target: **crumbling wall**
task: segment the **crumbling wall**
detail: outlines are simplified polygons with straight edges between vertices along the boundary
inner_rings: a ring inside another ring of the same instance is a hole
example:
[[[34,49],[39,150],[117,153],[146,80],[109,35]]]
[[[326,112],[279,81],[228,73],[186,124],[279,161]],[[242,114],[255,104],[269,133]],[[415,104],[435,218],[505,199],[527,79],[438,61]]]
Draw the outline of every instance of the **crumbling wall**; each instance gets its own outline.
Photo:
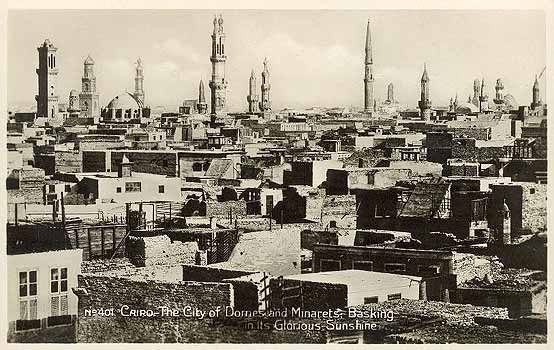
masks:
[[[324,310],[342,308],[348,306],[347,290],[347,286],[343,284],[290,280],[283,278],[281,286],[278,279],[272,279],[270,283],[271,295],[271,309],[281,309],[284,307],[300,307],[304,310]],[[290,290],[283,294],[281,293],[281,288],[292,288],[294,287],[302,287],[295,290]],[[295,295],[299,297],[284,300],[283,305],[282,295],[289,297]]]
[[[78,173],[82,171],[82,159],[81,155],[79,151],[55,151],[55,171],[57,172]]]
[[[236,217],[240,218],[247,217],[246,202],[242,200],[220,202],[211,200],[207,200],[206,203],[206,217],[219,217],[228,218],[231,213],[233,219]]]
[[[173,241],[166,235],[158,235],[160,236],[142,237],[129,236],[126,242],[126,256],[130,258],[132,263],[138,266],[169,265],[180,264],[194,264],[196,251],[198,250],[198,246],[196,242],[189,242]]]
[[[336,196],[328,196],[324,197],[321,213],[321,221],[324,226],[335,226],[341,228],[356,228],[356,199],[355,195],[338,195]]]
[[[485,259],[481,259],[472,254],[456,253],[454,257],[453,266],[453,273],[456,274],[456,281],[458,285],[477,277],[477,278],[482,279],[488,274],[492,272],[492,265],[489,261]]]
[[[525,183],[517,183],[522,186],[522,200],[524,204],[522,207],[522,230],[529,231],[532,233],[537,233],[546,231],[547,225],[547,184]]]

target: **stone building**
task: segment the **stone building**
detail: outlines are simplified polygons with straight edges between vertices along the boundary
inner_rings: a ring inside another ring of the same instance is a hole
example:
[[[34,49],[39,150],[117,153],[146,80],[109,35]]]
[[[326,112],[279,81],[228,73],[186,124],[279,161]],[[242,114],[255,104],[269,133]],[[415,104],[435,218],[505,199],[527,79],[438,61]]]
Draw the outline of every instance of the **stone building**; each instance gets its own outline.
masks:
[[[214,27],[212,37],[212,53],[210,59],[212,66],[212,78],[209,84],[211,91],[211,115],[222,114],[225,110],[226,104],[226,94],[227,82],[225,78],[225,64],[227,57],[225,54],[225,36],[222,17],[221,14],[219,18],[215,17],[213,23]]]
[[[37,103],[37,115],[40,117],[47,117],[54,120],[57,116],[59,108],[58,106],[59,98],[57,91],[57,79],[59,71],[56,62],[57,48],[51,43],[49,39],[45,39],[44,44],[37,49],[39,53],[39,67],[36,71],[38,78],[38,95],[34,96]]]
[[[89,118],[99,117],[100,115],[99,96],[96,89],[96,78],[94,74],[94,61],[89,55],[84,62],[84,71],[82,79],[82,91],[79,95],[79,107],[81,112],[81,116]]]

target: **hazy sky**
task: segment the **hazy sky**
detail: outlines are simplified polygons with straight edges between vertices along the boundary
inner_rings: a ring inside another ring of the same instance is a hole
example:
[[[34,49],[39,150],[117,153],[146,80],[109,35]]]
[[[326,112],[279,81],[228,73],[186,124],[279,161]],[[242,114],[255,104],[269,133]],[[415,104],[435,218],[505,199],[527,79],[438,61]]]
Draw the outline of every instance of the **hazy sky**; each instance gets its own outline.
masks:
[[[391,81],[395,87],[395,96],[401,103],[415,107],[419,98],[423,63],[427,62],[433,105],[444,105],[457,93],[464,102],[471,93],[473,79],[485,77],[489,96],[494,96],[494,84],[497,78],[503,78],[506,93],[512,93],[519,104],[529,104],[534,77],[545,65],[545,21],[543,11],[507,11],[485,10],[462,11],[416,10],[405,11],[283,10],[264,11],[164,10],[123,10],[11,11],[8,15],[8,104],[33,103],[37,88],[38,46],[48,37],[58,48],[57,64],[60,70],[58,88],[61,102],[67,102],[70,89],[81,89],[82,64],[88,53],[93,57],[101,106],[105,105],[116,95],[126,90],[133,91],[134,63],[139,56],[144,66],[146,103],[152,106],[163,105],[174,107],[181,104],[184,99],[196,98],[199,80],[203,79],[207,87],[211,72],[210,61],[212,22],[214,13],[223,13],[226,36],[226,77],[228,81],[227,100],[232,112],[247,109],[248,78],[253,67],[260,85],[263,57],[268,56],[272,87],[271,96],[274,108],[321,106],[361,106],[363,102],[364,41],[367,18],[371,19],[375,81],[375,99],[386,99],[386,87]],[[545,95],[545,76],[540,80],[543,99]]]

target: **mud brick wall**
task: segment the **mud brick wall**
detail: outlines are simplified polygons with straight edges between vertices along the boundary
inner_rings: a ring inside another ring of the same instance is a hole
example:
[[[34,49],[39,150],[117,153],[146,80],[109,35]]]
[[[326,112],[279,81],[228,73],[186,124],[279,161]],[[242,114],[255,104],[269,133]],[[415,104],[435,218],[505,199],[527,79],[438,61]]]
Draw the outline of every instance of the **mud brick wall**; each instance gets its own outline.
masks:
[[[246,202],[241,200],[236,201],[225,201],[227,202],[207,201],[206,204],[206,217],[219,217],[228,218],[230,211],[234,220],[235,217],[241,218],[246,217]]]
[[[547,225],[547,184],[523,183],[517,183],[522,186],[522,200],[524,204],[522,208],[522,230],[528,230],[535,233],[546,231]]]
[[[303,310],[323,310],[340,308],[348,306],[347,291],[347,286],[343,284],[337,284],[318,282],[290,280],[283,279],[283,288],[299,287],[301,281],[302,288]],[[271,297],[271,309],[283,309],[278,279],[272,279],[270,283]],[[301,307],[301,299],[298,298],[285,299],[285,307]],[[296,295],[300,292],[294,291],[287,291],[285,295],[288,296]]]
[[[349,157],[343,160],[344,167],[347,168],[370,167],[374,166],[383,158],[385,158],[385,150],[379,149],[368,148],[360,151],[356,151]]]
[[[453,273],[456,274],[456,281],[458,285],[463,284],[463,283],[476,277],[483,279],[487,273],[492,273],[492,267],[491,262],[483,264],[483,263],[476,265],[476,256],[471,254],[456,254],[453,263]]]
[[[446,172],[447,170],[449,176],[479,176],[479,164],[454,164],[450,165],[446,165]]]
[[[337,196],[326,196],[323,202],[321,220],[325,226],[329,225],[331,221],[335,221],[337,227],[342,228],[356,228],[356,199],[355,195],[339,195]]]
[[[121,162],[124,154],[125,154],[132,163],[132,170],[136,172],[148,173],[172,176],[178,176],[177,171],[177,153],[173,152],[137,152],[128,151],[124,152],[112,152],[111,157],[111,165],[112,171],[116,171],[116,170]]]
[[[19,169],[13,171],[10,177],[14,179],[13,184],[7,191],[8,203],[23,202],[31,204],[42,204],[44,200],[45,171],[43,169],[35,168],[31,168],[29,169]]]
[[[460,137],[473,138],[477,140],[484,140],[484,141],[488,140],[489,128],[453,128],[448,130],[453,133],[453,134],[455,138]]]
[[[252,272],[237,270],[224,269],[193,265],[183,265],[183,279],[188,281],[211,282],[219,282],[225,279],[235,278],[251,274]]]
[[[82,162],[81,155],[79,151],[55,151],[55,171],[60,172],[77,173],[82,171]]]
[[[92,141],[93,140],[89,141],[80,141],[78,145],[78,146],[81,151],[86,150],[103,150],[117,148],[121,148],[125,146],[125,143],[122,141],[100,141],[96,140]]]
[[[198,249],[196,242],[189,242],[173,241],[166,235],[149,237],[138,237],[130,236],[126,242],[126,256],[129,257],[132,263],[138,266],[148,266],[164,264],[194,264],[195,258],[195,254]]]
[[[457,158],[470,161],[474,161],[481,162],[488,161],[504,157],[505,153],[504,147],[475,147],[471,145],[464,145],[455,142],[452,148],[451,158]]]

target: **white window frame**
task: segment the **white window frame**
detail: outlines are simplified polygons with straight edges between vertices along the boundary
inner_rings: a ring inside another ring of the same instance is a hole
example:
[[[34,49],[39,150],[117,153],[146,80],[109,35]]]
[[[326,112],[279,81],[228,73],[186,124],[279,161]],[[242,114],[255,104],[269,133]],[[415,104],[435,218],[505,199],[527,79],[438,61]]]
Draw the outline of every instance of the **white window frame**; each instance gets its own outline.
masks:
[[[49,282],[50,309],[49,316],[60,316],[69,314],[69,281],[68,277],[69,273],[69,268],[60,266],[51,266],[49,270]],[[57,270],[57,279],[53,279],[53,270]],[[65,278],[62,278],[62,271],[64,268],[66,271]],[[65,312],[63,307],[62,300],[65,300]],[[63,282],[65,280],[65,290],[62,290]],[[53,291],[53,286],[56,285],[56,291]],[[55,309],[58,312],[54,312]],[[56,306],[56,309],[53,307]]]
[[[39,319],[38,314],[38,294],[39,268],[30,268],[23,270],[18,270],[17,273],[18,286],[19,314],[19,320],[34,320]],[[30,280],[30,273],[35,271],[36,277],[35,282],[31,283]],[[36,284],[36,290],[34,295],[30,295],[31,290],[31,284]],[[22,284],[21,281],[21,273],[26,273],[26,283]],[[30,305],[33,300],[35,304],[34,315],[32,314]],[[25,285],[25,295],[21,296],[21,285]],[[22,315],[22,304],[25,303],[25,313],[26,314]]]

